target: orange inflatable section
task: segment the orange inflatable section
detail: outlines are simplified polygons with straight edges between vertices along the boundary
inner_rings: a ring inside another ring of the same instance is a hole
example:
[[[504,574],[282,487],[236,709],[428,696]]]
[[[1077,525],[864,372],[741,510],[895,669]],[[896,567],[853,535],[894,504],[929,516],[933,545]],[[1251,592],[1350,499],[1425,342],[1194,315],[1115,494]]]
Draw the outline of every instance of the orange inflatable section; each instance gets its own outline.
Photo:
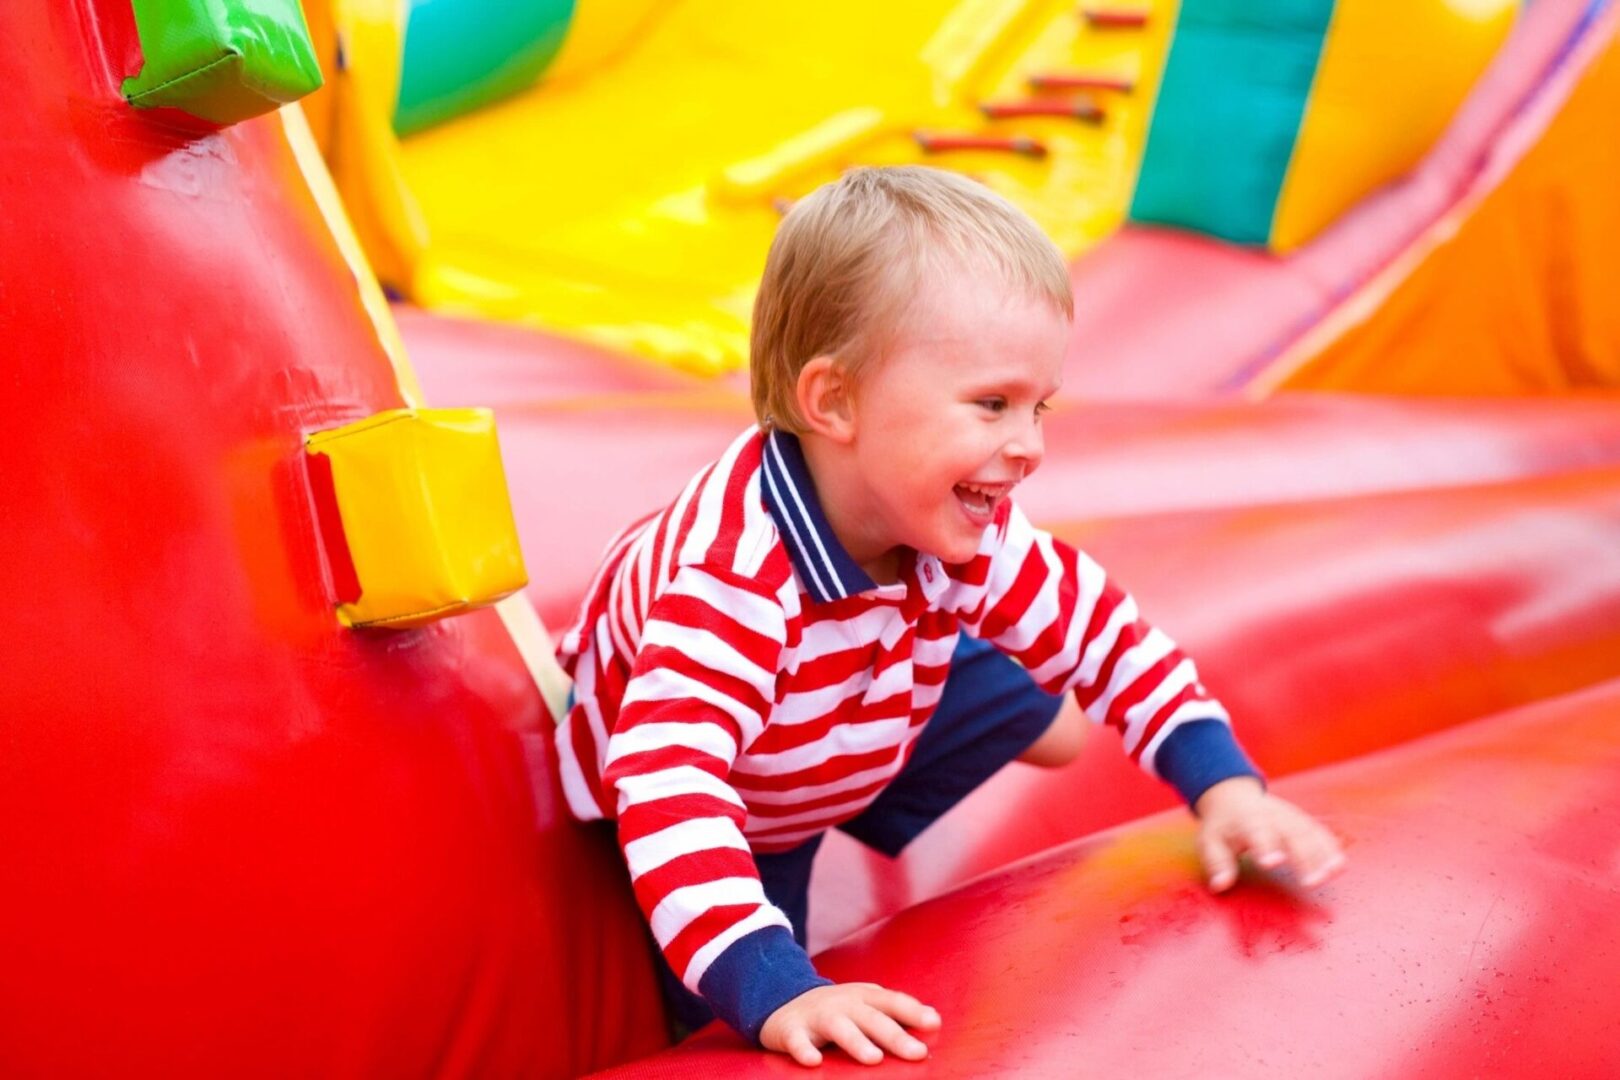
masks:
[[[1416,394],[1522,395],[1620,387],[1620,244],[1620,203],[1613,181],[1620,173],[1620,137],[1616,136],[1615,117],[1620,114],[1620,49],[1611,44],[1577,83],[1566,102],[1539,102],[1538,108],[1557,110],[1537,143],[1494,186],[1456,206],[1416,243],[1282,358],[1259,382],[1288,388]],[[1517,149],[1499,146],[1485,165],[1487,175]]]

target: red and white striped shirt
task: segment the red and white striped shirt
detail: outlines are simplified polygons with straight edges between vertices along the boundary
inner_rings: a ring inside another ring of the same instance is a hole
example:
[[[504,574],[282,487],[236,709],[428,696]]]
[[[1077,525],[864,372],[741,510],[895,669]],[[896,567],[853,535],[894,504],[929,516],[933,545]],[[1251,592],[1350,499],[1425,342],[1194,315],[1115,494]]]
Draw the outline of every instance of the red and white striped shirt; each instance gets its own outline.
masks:
[[[985,639],[1020,661],[1051,694],[1072,690],[1090,716],[1121,731],[1126,752],[1152,773],[1158,749],[1187,720],[1227,719],[1172,640],[1140,619],[1136,606],[1090,558],[1037,529],[1009,502],[966,565],[947,565],[927,553],[902,560],[899,583],[878,586],[856,565],[828,528],[795,437],[750,429],[693,479],[670,507],[633,525],[614,540],[557,654],[575,681],[575,703],[556,733],[563,785],[571,811],[581,819],[615,818],[639,904],[672,968],[695,993],[712,965],[741,938],[788,922],[765,898],[750,853],[783,851],[860,813],[899,772],[940,697],[961,629]]]

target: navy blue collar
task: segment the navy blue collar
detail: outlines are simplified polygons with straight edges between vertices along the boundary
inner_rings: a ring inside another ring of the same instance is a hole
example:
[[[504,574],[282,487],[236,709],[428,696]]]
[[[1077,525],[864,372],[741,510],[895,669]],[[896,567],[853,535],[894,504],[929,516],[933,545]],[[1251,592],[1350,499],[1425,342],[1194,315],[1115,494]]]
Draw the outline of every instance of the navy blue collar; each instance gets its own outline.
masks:
[[[765,438],[762,454],[763,463],[762,492],[767,510],[772,514],[802,584],[816,601],[826,603],[875,588],[876,584],[854,560],[834,534],[820,504],[799,440],[793,434],[772,429]]]

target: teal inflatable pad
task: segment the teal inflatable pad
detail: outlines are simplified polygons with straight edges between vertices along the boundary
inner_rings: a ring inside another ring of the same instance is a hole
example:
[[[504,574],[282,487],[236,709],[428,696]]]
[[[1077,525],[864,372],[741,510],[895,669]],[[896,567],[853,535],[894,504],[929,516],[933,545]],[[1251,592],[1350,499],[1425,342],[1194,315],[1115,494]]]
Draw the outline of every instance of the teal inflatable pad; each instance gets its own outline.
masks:
[[[575,0],[413,0],[406,28],[400,83],[394,118],[395,132],[405,135],[458,116],[532,86],[558,54],[573,18]]]
[[[1267,242],[1334,8],[1334,0],[1184,0],[1170,46],[1130,212],[1131,220],[1198,230],[1237,243],[1262,245]]]

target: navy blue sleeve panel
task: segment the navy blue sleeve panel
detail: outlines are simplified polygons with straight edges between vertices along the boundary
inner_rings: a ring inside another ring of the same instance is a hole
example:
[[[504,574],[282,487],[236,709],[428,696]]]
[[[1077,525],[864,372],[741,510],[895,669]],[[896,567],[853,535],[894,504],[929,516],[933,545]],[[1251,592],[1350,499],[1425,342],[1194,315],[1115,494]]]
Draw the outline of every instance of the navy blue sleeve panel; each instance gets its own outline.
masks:
[[[810,989],[832,983],[817,973],[808,955],[786,928],[772,925],[740,937],[711,964],[698,985],[701,993],[718,1018],[757,1044],[763,1024],[778,1008]]]
[[[1154,762],[1158,775],[1175,788],[1189,807],[1195,805],[1199,797],[1216,783],[1236,777],[1247,776],[1257,779],[1264,785],[1264,779],[1237,742],[1228,724],[1216,718],[1183,723],[1171,733],[1157,751]]]

